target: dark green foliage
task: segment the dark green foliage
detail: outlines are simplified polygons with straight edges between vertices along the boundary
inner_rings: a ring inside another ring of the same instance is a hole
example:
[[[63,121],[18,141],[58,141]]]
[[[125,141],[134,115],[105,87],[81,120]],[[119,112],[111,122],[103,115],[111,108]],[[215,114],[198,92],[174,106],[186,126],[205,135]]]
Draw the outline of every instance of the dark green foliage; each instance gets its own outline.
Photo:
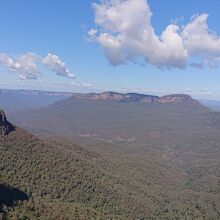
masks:
[[[10,184],[17,187],[27,193],[30,200],[18,206],[9,213],[9,215],[17,215],[21,209],[23,214],[32,218],[48,218],[53,214],[53,219],[72,219],[74,215],[79,215],[80,219],[94,218],[94,215],[100,218],[104,216],[119,218],[150,215],[147,202],[143,198],[139,198],[128,183],[123,178],[119,180],[118,175],[114,174],[114,167],[106,159],[102,159],[98,154],[90,152],[70,142],[62,143],[58,141],[42,141],[35,137],[19,129],[0,139],[0,148],[1,152],[0,159],[1,182]]]

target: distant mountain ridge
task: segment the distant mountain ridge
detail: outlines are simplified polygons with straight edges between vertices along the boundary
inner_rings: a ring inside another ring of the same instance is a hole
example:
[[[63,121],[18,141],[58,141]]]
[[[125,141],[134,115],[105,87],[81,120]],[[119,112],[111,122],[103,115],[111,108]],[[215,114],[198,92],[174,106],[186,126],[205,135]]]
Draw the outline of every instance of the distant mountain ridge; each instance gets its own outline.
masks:
[[[134,102],[141,102],[151,104],[151,103],[170,104],[190,104],[192,105],[197,104],[201,104],[196,100],[191,97],[191,96],[183,94],[173,94],[160,97],[158,96],[141,94],[137,93],[128,93],[122,94],[124,93],[110,92],[112,91],[108,92],[98,93],[93,93],[83,94],[79,93],[73,94],[72,98],[79,99],[99,100],[111,100],[115,101]]]
[[[185,94],[173,94],[160,97],[155,95],[151,95],[136,93],[122,93],[110,91],[99,93],[82,93],[60,92],[51,91],[31,90],[24,90],[4,89],[0,89],[0,95],[24,95],[52,97],[63,97],[70,98],[68,97],[79,99],[100,100],[106,100],[130,102],[141,102],[151,104],[151,103],[172,104],[199,104],[199,101],[198,101],[194,99],[190,96]]]
[[[0,107],[6,111],[7,112],[20,111],[30,109],[34,109],[42,107],[47,106],[58,101],[66,99],[72,96],[74,94],[72,93],[53,92],[51,91],[29,90],[9,89],[0,89]]]
[[[64,96],[68,97],[72,95],[74,93],[68,92],[62,92],[48,91],[34,90],[12,89],[0,89],[0,94],[8,94],[13,95],[11,94],[30,95],[36,95],[53,96]]]

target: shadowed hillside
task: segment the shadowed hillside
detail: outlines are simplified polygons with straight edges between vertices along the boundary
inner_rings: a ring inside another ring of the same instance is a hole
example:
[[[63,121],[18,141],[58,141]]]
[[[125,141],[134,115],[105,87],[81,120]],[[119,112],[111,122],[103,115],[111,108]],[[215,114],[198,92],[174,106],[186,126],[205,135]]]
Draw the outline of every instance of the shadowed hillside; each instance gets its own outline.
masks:
[[[12,188],[12,187],[0,184],[0,196],[1,194],[0,201],[0,206],[3,206],[12,207],[19,201],[29,200],[26,194],[20,190],[16,188]]]

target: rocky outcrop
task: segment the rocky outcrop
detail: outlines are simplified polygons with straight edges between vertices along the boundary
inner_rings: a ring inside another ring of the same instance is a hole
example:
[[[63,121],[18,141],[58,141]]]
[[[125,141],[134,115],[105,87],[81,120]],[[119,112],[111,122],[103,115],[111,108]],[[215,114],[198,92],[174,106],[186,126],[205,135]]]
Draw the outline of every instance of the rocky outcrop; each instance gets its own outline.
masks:
[[[161,97],[158,101],[158,103],[167,104],[185,104],[196,105],[200,103],[196,100],[194,100],[191,96],[182,94],[172,94],[174,95],[169,95]]]
[[[189,105],[199,104],[199,102],[195,100],[191,97],[188,95],[180,94],[176,94],[159,97],[159,96],[148,95],[135,93],[127,93],[125,94],[113,92],[106,92],[102,93],[96,93],[82,94],[78,93],[73,95],[73,98],[80,99],[99,100],[106,100],[128,102],[140,102],[150,104],[154,103],[167,104],[191,104]]]
[[[0,136],[4,136],[10,133],[11,131],[15,130],[14,126],[10,123],[8,122],[5,114],[3,110],[0,110]]]
[[[147,95],[135,93],[127,93],[125,94],[113,92],[106,92],[102,93],[98,93],[80,94],[75,94],[74,93],[73,98],[80,99],[100,100],[112,100],[116,101],[133,102],[139,102],[152,103],[158,100],[159,98],[160,97],[149,95]]]
[[[111,100],[122,101],[128,99],[128,97],[124,94],[112,92],[103,92],[105,93],[95,94],[90,94],[92,100]]]

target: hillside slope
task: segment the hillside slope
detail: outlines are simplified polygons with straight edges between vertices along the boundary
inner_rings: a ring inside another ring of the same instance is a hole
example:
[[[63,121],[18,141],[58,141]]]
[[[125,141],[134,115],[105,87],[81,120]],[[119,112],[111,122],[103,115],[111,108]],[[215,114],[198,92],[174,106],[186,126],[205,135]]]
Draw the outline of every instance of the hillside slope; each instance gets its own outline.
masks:
[[[0,189],[7,187],[6,193],[15,190],[23,196],[20,203],[18,197],[14,198],[14,206],[10,207],[5,201],[0,206],[0,211],[10,219],[141,219],[216,219],[220,218],[219,177],[219,145],[220,141],[217,134],[213,133],[212,138],[216,141],[211,143],[211,138],[205,133],[201,136],[190,140],[191,136],[185,138],[181,147],[177,145],[181,143],[179,139],[162,140],[160,136],[153,146],[150,139],[143,145],[139,144],[133,145],[116,145],[103,142],[101,148],[107,148],[112,150],[98,153],[86,149],[66,139],[48,139],[42,140],[17,127],[16,130],[0,137]]]
[[[111,219],[129,219],[149,217],[162,214],[158,210],[157,206],[153,207],[155,202],[165,198],[155,192],[163,185],[154,187],[146,188],[135,180],[127,179],[126,175],[121,177],[123,170],[118,167],[118,164],[111,163],[106,158],[102,158],[99,154],[88,151],[73,143],[63,140],[41,140],[19,128],[6,135],[0,137],[0,171],[0,183],[4,186],[14,187],[27,195],[28,200],[18,204],[15,208],[4,208],[9,218],[46,219]],[[179,185],[179,181],[172,180],[172,177],[175,172],[178,176],[178,170],[171,168],[167,171],[163,170],[165,163],[156,163],[160,168],[162,173],[167,176],[162,182],[171,180],[172,183]],[[149,169],[147,173],[153,172],[154,165],[149,163]],[[151,180],[151,184],[157,180],[156,176]],[[143,194],[143,190],[147,191]]]
[[[56,141],[42,141],[20,129],[18,129],[8,135],[0,138],[0,167],[1,173],[0,180],[1,184],[9,185],[18,188],[27,194],[29,201],[24,203],[19,209],[12,212],[11,216],[19,216],[23,215],[31,219],[72,219],[77,217],[81,219],[85,219],[98,217],[104,219],[104,216],[113,216],[117,217],[128,216],[139,216],[137,211],[131,211],[131,207],[135,206],[143,216],[148,211],[143,209],[144,203],[141,198],[137,198],[136,195],[129,196],[130,189],[116,176],[111,175],[112,171],[111,164],[101,158],[97,154],[89,152],[78,146],[72,143],[60,143]]]

